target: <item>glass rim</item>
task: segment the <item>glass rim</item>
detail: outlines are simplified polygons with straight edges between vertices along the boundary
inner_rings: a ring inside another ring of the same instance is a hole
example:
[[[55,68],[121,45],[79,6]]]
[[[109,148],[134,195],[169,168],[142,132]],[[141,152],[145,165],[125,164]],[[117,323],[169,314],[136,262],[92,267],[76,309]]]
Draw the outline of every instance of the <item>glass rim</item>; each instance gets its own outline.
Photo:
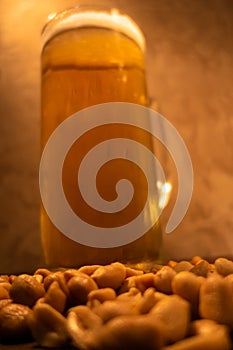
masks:
[[[125,14],[121,13],[118,9],[114,8],[110,8],[108,9],[98,6],[94,8],[90,6],[86,5],[87,6],[81,6],[73,7],[48,15],[48,19],[43,27],[41,32],[42,42],[42,49],[48,41],[56,35],[64,31],[71,29],[85,27],[98,27],[117,31],[127,36],[136,42],[143,52],[145,49],[145,38],[143,32],[137,24],[132,18]]]

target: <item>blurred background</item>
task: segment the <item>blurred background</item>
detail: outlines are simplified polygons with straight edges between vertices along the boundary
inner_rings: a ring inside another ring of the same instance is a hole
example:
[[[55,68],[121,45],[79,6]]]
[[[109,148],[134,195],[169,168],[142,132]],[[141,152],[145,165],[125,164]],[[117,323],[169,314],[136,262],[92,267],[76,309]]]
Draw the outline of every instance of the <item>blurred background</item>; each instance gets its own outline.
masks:
[[[1,0],[0,5],[0,133],[0,230],[1,234],[0,249],[0,273],[30,272],[40,265],[44,265],[43,255],[40,241],[39,218],[40,199],[38,181],[38,172],[40,157],[40,68],[41,30],[49,14],[79,4],[107,4],[118,8],[133,18],[143,30],[147,41],[146,62],[148,87],[151,98],[156,100],[160,111],[177,129],[185,141],[191,156],[194,172],[194,189],[191,204],[183,221],[172,234],[164,236],[164,260],[190,258],[197,254],[204,257],[233,256],[233,84],[233,2],[229,0],[137,0],[85,1],[81,2],[69,0]],[[165,213],[165,221],[170,212],[169,206]]]

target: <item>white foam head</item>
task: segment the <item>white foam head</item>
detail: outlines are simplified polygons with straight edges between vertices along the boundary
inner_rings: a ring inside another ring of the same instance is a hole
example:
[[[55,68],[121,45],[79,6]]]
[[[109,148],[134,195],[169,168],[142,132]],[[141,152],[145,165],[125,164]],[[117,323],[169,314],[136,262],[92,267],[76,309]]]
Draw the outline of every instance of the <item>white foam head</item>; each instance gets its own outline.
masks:
[[[111,29],[122,33],[129,37],[133,40],[139,45],[143,51],[145,47],[145,41],[144,36],[138,25],[127,15],[120,14],[117,9],[112,9],[107,12],[103,11],[85,10],[78,8],[71,8],[73,9],[66,10],[60,13],[56,14],[55,13],[48,16],[48,21],[42,31],[43,45],[52,37],[61,32],[67,30],[80,27],[98,27]]]

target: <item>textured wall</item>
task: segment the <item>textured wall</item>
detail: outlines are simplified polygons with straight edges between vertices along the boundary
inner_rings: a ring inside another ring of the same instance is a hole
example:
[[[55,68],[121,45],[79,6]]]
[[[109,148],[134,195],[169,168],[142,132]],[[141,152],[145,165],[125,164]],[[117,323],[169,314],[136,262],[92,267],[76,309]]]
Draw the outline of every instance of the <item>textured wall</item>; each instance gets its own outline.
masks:
[[[233,183],[232,179],[233,165],[233,119],[232,112],[233,90],[233,2],[225,0],[182,0],[126,1],[104,1],[113,4],[132,16],[144,30],[148,42],[147,59],[148,84],[151,97],[158,101],[160,112],[172,122],[184,139],[190,152],[194,168],[195,184],[191,205],[184,220],[174,233],[164,238],[166,258],[182,259],[197,254],[205,256],[233,255],[233,221],[232,217],[233,205]],[[0,222],[1,237],[0,248],[0,273],[26,271],[30,271],[43,262],[39,233],[39,197],[38,180],[40,119],[39,114],[39,74],[40,31],[49,13],[74,5],[76,1],[1,0],[0,6],[1,26],[0,48],[1,56],[0,105],[1,110],[0,165],[0,199],[1,203]],[[169,206],[165,214],[169,215]]]

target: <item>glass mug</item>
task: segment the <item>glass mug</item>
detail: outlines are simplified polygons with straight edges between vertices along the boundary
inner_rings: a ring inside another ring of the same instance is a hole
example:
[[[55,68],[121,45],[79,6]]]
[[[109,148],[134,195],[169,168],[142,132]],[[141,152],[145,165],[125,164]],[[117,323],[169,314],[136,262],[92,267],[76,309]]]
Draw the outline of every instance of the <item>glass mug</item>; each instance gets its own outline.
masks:
[[[148,106],[148,99],[146,85],[144,59],[144,38],[140,29],[128,16],[120,14],[117,10],[104,11],[76,8],[72,8],[56,15],[45,26],[42,33],[43,45],[41,56],[41,119],[41,137],[42,151],[53,132],[65,119],[89,106],[110,102],[128,102]],[[119,247],[105,248],[97,248],[83,245],[69,238],[61,232],[51,220],[42,203],[41,208],[41,237],[46,263],[50,266],[61,266],[68,267],[92,264],[105,264],[115,261],[119,261],[133,265],[148,261],[161,262],[162,233],[159,219],[143,236],[132,242]],[[66,193],[75,210],[79,211],[79,202],[75,197],[70,171],[64,171],[63,183],[67,189]],[[124,177],[129,177],[137,186],[138,194],[136,206],[140,208],[145,189],[132,169],[124,172]],[[134,130],[123,131],[123,137],[135,138],[144,138],[143,142],[151,150],[153,141],[138,130],[136,136]],[[107,189],[109,179],[113,176],[121,178],[121,166],[119,166],[106,176],[99,180],[99,186]],[[102,225],[101,220],[93,212],[91,218],[98,227]],[[124,222],[124,210],[116,216],[117,220]],[[70,158],[71,167],[75,164],[76,158],[75,153]],[[82,152],[77,147],[76,152]]]

